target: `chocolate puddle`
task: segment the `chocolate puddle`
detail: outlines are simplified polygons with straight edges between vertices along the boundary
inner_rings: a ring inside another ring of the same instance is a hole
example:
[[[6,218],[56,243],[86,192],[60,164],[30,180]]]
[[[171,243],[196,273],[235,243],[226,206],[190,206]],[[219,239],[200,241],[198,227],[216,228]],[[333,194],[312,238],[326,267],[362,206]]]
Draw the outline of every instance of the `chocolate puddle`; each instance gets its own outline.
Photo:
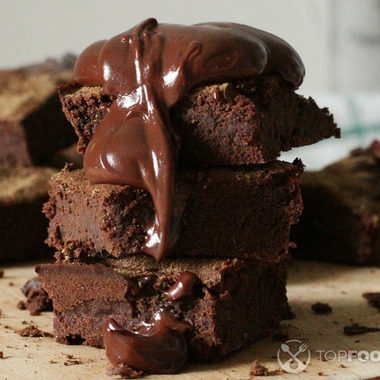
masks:
[[[104,340],[107,357],[111,364],[115,365],[126,364],[135,369],[150,373],[176,373],[181,369],[187,358],[187,344],[185,333],[191,326],[186,322],[177,320],[166,308],[156,313],[153,319],[150,323],[142,323],[136,331],[129,331],[120,327],[112,317],[107,318],[104,325]]]
[[[175,210],[184,208],[176,204],[176,162],[180,142],[169,116],[169,109],[184,98],[188,91],[202,84],[232,81],[264,74],[277,73],[296,88],[303,82],[304,67],[300,58],[290,45],[276,36],[248,26],[229,23],[208,23],[189,26],[162,24],[151,18],[131,29],[106,41],[97,42],[86,49],[78,58],[75,68],[76,80],[82,85],[89,86],[96,85],[103,86],[104,93],[116,98],[107,115],[97,129],[85,152],[84,159],[84,169],[89,180],[95,183],[127,184],[147,190],[152,196],[156,217],[147,230],[147,236],[143,251],[159,260],[176,244],[180,217]]]

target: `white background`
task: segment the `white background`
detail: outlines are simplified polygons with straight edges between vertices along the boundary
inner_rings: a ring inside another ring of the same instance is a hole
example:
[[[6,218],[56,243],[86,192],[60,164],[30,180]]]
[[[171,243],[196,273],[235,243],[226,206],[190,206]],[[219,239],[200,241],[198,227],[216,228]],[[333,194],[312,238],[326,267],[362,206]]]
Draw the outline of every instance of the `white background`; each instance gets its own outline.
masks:
[[[341,127],[345,127],[346,118],[350,122],[351,107],[346,111],[342,96],[354,96],[355,101],[357,94],[380,93],[380,0],[193,0],[189,1],[173,0],[64,0],[0,0],[0,69],[19,66],[42,61],[48,58],[59,58],[68,53],[78,54],[91,43],[101,39],[106,39],[127,30],[148,17],[155,17],[160,22],[187,24],[210,21],[230,21],[250,25],[278,35],[290,43],[298,52],[302,58],[306,67],[306,76],[303,84],[298,92],[304,95],[311,95],[322,102],[321,106],[329,106],[332,112],[337,114],[337,120]],[[324,161],[320,159],[322,152],[318,152],[318,166],[335,159],[335,145],[328,146],[336,142],[318,146],[327,147]],[[342,143],[343,150],[339,154],[344,155],[347,149],[365,141],[353,141],[347,146]],[[371,117],[380,120],[380,109],[374,116],[371,108]],[[332,103],[323,104],[326,99]],[[376,101],[375,108],[379,108]]]
[[[380,60],[380,2],[375,0],[236,0],[232,1],[200,0],[183,1],[179,0],[65,0],[0,0],[0,68],[12,67],[42,60],[48,57],[59,57],[68,52],[79,53],[89,44],[100,39],[109,38],[128,29],[147,17],[155,17],[160,22],[188,24],[209,21],[233,21],[257,27],[278,35],[289,42],[299,53],[304,61],[307,72],[301,91],[380,90],[380,78],[377,72]]]

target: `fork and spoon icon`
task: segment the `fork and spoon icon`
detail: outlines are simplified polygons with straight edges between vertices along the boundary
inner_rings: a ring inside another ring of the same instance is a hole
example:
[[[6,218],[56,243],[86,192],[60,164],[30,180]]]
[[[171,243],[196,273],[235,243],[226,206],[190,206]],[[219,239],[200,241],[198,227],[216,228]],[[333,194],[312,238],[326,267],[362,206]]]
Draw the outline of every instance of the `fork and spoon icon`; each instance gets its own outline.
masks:
[[[286,371],[290,373],[297,373],[303,371],[308,365],[310,361],[310,352],[308,352],[308,358],[306,362],[301,361],[298,357],[301,353],[306,352],[308,348],[307,344],[296,340],[292,340],[285,343],[281,344],[281,351],[288,354],[291,357],[283,363],[280,358],[280,350],[278,350],[277,356],[280,366]],[[298,349],[294,354],[291,350],[290,347],[287,343],[291,342],[296,342],[300,343]],[[297,366],[298,367],[294,368],[290,365],[294,363],[292,362],[297,362]]]

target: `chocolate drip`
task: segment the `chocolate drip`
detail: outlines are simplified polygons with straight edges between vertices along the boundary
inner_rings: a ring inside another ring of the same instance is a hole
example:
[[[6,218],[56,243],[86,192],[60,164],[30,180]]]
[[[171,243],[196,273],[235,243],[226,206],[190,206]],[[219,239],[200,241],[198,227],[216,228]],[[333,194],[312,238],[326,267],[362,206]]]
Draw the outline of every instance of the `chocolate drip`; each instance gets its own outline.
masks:
[[[106,355],[111,364],[118,365],[123,363],[135,369],[141,370],[150,373],[174,373],[178,372],[185,362],[187,357],[187,342],[185,336],[186,330],[191,326],[186,322],[177,320],[166,308],[158,312],[154,317],[153,321],[149,323],[142,323],[136,331],[129,331],[120,327],[112,317],[107,318],[104,325],[104,342],[106,350]]]
[[[169,109],[183,98],[189,90],[202,84],[236,80],[261,74],[278,73],[295,87],[301,85],[304,74],[304,67],[298,54],[283,40],[266,32],[247,26],[229,23],[212,23],[189,26],[158,24],[155,19],[148,19],[130,30],[107,41],[100,41],[87,48],[78,58],[75,68],[76,80],[83,85],[101,85],[106,94],[116,98],[107,115],[97,129],[85,152],[84,167],[87,177],[94,183],[126,184],[150,191],[157,216],[148,229],[144,251],[159,260],[173,247],[177,239],[180,218],[175,215],[176,162],[179,145],[179,140],[169,118]]]
[[[170,301],[176,301],[186,296],[191,296],[193,293],[193,288],[194,284],[198,281],[198,277],[193,273],[188,271],[184,271],[177,276],[176,281],[168,290],[165,294]]]

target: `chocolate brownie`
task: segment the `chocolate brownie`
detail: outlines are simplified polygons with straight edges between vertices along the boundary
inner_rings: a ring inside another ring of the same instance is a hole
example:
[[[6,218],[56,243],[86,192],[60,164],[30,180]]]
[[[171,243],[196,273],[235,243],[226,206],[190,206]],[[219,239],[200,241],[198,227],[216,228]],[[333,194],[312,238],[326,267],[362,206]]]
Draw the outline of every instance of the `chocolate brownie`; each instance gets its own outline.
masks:
[[[173,248],[171,254],[177,256],[259,257],[268,261],[270,255],[274,257],[289,245],[290,226],[297,222],[302,210],[302,201],[298,185],[298,181],[303,169],[302,162],[296,161],[292,164],[279,161],[270,163],[236,168],[210,168],[201,172],[193,171],[180,171],[181,188],[176,198],[179,202],[175,217],[181,223],[177,243]],[[141,251],[146,238],[146,232],[155,215],[152,200],[148,192],[127,185],[93,184],[86,177],[83,170],[71,170],[69,166],[52,177],[51,183],[50,200],[44,205],[44,212],[50,220],[48,244],[58,250],[58,256],[60,260],[80,259],[86,256],[109,254],[115,257],[120,257]]]
[[[282,151],[287,151],[292,148],[312,144],[331,136],[340,137],[340,132],[327,109],[320,109],[312,98],[306,98],[294,92],[294,88],[278,76],[272,75],[238,82],[208,85],[199,87],[190,92],[183,101],[173,107],[170,112],[171,121],[181,140],[181,146],[179,152],[179,161],[184,165],[192,165],[196,164],[204,166],[227,165],[247,165],[266,162],[277,158]],[[60,86],[60,96],[65,114],[79,136],[78,149],[83,154],[97,127],[104,118],[115,98],[105,94],[102,87],[82,87],[75,83]]]
[[[73,78],[73,69],[75,58],[68,56],[60,61],[50,60],[39,64],[21,68],[5,70],[0,71],[0,165],[48,165],[49,157],[55,152],[77,141],[76,136],[62,112],[62,107],[57,92],[57,87]]]
[[[1,244],[0,261],[17,261],[34,258],[35,259],[43,257],[41,256],[53,255],[54,251],[44,243],[47,234],[48,222],[46,218],[42,213],[43,204],[48,200],[49,179],[56,170],[50,168],[36,167],[0,167],[0,236]]]
[[[379,141],[374,141],[369,147],[352,151],[349,156],[318,171],[304,173],[300,181],[304,204],[304,212],[298,225],[293,227],[292,236],[298,247],[295,253],[301,257],[339,262],[380,265],[380,232],[379,228],[380,212],[380,145]]]
[[[105,323],[118,329],[139,332],[143,323],[154,323],[154,315],[163,311],[170,314],[172,321],[182,322],[183,333],[186,339],[183,343],[188,346],[189,357],[199,360],[211,360],[219,358],[259,338],[270,334],[280,321],[291,316],[287,301],[285,284],[288,255],[285,251],[279,260],[271,262],[253,259],[248,260],[233,258],[166,258],[159,262],[146,255],[131,255],[122,259],[96,259],[92,264],[45,264],[37,266],[36,271],[42,282],[44,288],[52,299],[54,307],[54,323],[55,339],[59,342],[69,344],[83,344],[104,348],[103,330]],[[109,331],[104,333],[106,339],[111,347],[107,349],[109,359],[120,337]],[[126,341],[117,348],[120,352],[133,348],[134,342],[128,342],[127,332],[123,332]],[[155,351],[165,350],[165,345],[163,341],[161,347],[151,347],[151,354],[156,355]],[[154,339],[150,339],[147,344],[154,344]]]

